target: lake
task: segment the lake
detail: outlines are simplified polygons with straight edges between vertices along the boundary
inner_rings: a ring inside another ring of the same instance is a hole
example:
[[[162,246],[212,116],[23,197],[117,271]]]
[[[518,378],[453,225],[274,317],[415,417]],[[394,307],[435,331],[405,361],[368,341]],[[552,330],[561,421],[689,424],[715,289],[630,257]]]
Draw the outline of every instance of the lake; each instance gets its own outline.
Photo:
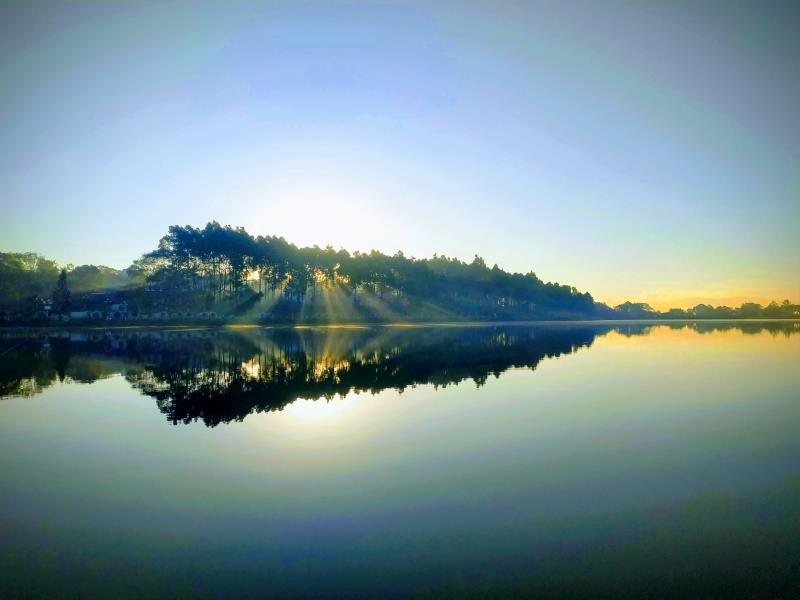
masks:
[[[154,329],[0,331],[0,597],[327,597],[800,598],[800,322],[708,322],[655,324],[618,322],[425,327]]]

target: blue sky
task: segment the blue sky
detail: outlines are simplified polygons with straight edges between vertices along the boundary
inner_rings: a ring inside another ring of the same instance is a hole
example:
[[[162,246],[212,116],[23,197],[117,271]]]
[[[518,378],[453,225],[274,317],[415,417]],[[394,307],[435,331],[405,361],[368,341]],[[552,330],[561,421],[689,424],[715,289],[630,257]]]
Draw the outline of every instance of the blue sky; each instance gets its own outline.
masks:
[[[470,259],[477,252],[489,263],[574,285],[612,303],[629,298],[668,304],[800,296],[800,35],[800,5],[796,2],[591,2],[499,2],[53,3],[2,3],[0,22],[0,250],[35,250],[65,263],[100,263],[121,267],[153,247],[170,223],[201,225],[212,219],[260,234],[279,234],[293,242],[428,256],[435,252]]]

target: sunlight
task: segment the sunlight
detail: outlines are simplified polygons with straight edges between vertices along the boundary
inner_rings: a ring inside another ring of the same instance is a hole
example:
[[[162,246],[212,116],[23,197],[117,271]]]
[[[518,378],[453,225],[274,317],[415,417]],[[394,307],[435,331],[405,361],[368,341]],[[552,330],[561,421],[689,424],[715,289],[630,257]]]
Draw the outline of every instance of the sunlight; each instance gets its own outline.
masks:
[[[257,359],[253,359],[247,362],[242,363],[242,372],[247,376],[251,378],[258,379],[261,373],[261,367],[260,363]]]
[[[317,400],[299,399],[287,406],[281,413],[290,417],[290,421],[299,424],[318,424],[322,422],[326,425],[341,424],[342,420],[352,412],[356,402],[356,394],[351,393],[343,398],[338,396],[330,400],[323,398]]]
[[[403,316],[395,310],[383,299],[371,292],[365,290],[359,294],[359,300],[367,309],[372,311],[380,320],[395,322],[399,322],[403,320]]]
[[[316,180],[310,180],[305,172],[301,177],[270,182],[270,198],[275,200],[259,203],[260,209],[250,218],[255,228],[267,231],[273,229],[276,223],[282,224],[275,232],[283,235],[302,245],[329,244],[338,247],[353,244],[364,249],[381,246],[386,243],[386,216],[365,190],[356,185],[349,185],[334,177],[319,176]],[[358,218],[342,218],[344,215],[358,215]]]

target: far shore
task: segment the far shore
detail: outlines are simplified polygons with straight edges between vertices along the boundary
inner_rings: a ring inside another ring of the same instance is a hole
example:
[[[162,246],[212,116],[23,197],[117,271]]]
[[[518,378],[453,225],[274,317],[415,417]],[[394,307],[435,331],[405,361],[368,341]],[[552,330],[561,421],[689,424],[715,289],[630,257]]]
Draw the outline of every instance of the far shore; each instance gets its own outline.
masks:
[[[492,321],[390,322],[320,323],[272,323],[188,322],[177,323],[173,322],[151,323],[129,321],[125,322],[117,321],[86,323],[66,323],[60,322],[29,324],[22,323],[0,324],[0,331],[41,331],[64,330],[151,330],[242,329],[355,329],[380,328],[486,327],[491,326],[552,326],[557,325],[564,326],[584,324],[589,325],[606,325],[639,324],[654,325],[663,324],[716,323],[768,323],[779,322],[800,324],[800,319],[794,318],[721,318],[719,319],[611,319]]]

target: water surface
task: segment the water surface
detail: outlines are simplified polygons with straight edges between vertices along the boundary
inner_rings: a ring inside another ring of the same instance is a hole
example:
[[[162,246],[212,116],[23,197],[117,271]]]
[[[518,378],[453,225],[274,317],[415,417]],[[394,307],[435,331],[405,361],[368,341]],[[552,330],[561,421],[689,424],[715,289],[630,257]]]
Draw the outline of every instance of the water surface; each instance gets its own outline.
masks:
[[[800,323],[700,323],[669,324],[578,324],[457,327],[318,329],[103,330],[0,332],[0,596],[58,597],[479,596],[710,598],[794,598],[800,590]]]

